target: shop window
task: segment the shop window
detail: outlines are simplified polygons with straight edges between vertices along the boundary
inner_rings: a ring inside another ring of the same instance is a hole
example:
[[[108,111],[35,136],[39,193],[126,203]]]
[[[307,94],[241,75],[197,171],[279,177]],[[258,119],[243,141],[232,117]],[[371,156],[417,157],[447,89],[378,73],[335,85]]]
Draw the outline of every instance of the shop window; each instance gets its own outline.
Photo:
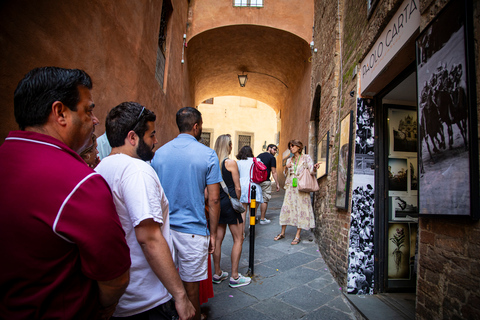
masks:
[[[171,16],[173,9],[170,0],[164,0],[162,6],[162,10],[160,24],[158,40],[158,44],[156,64],[156,68],[155,77],[162,88],[164,88],[165,71],[166,67],[167,55],[167,47],[168,25],[169,19]]]

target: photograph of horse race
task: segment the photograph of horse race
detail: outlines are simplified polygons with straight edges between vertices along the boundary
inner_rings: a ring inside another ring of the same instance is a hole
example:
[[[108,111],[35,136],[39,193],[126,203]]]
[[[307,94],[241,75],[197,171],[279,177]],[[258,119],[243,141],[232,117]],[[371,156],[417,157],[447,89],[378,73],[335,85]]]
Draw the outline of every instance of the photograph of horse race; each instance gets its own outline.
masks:
[[[467,95],[467,81],[465,31],[465,21],[462,2],[449,7],[448,13],[444,12],[425,29],[417,40],[417,81],[419,133],[419,209],[421,214],[460,215],[470,215],[470,193],[469,128],[468,124],[469,110]]]

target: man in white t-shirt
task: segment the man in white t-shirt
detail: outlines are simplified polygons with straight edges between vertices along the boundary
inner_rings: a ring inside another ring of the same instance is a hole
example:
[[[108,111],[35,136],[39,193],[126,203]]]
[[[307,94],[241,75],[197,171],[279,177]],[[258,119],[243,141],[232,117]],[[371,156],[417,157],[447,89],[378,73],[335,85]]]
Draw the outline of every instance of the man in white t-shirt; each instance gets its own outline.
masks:
[[[155,170],[145,161],[150,161],[154,154],[153,148],[157,141],[155,134],[155,114],[138,103],[125,102],[110,110],[106,120],[106,133],[112,149],[111,154],[102,160],[96,169],[105,179],[111,188],[116,208],[129,245],[132,263],[130,274],[130,282],[125,293],[120,300],[113,316],[125,319],[143,317],[147,319],[182,319],[192,319],[195,314],[195,309],[189,299],[172,259],[172,241],[170,233],[169,212],[168,202]]]

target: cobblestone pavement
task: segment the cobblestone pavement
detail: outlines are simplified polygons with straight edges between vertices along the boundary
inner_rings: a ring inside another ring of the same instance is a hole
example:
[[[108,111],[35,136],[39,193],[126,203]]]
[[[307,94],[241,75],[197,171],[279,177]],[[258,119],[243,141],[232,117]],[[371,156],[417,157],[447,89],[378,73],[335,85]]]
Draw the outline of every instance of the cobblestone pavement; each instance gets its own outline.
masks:
[[[266,217],[272,221],[267,225],[255,225],[254,274],[250,285],[238,288],[229,288],[228,279],[219,284],[213,284],[215,296],[202,306],[202,310],[208,314],[208,320],[221,319],[229,320],[244,319],[273,319],[277,320],[286,319],[356,319],[354,310],[347,302],[342,292],[345,288],[340,288],[334,280],[325,263],[314,240],[313,234],[309,231],[302,230],[301,243],[297,245],[290,244],[294,237],[296,228],[288,226],[286,232],[286,238],[275,242],[273,238],[280,232],[279,215],[285,192],[281,189],[279,193],[274,193],[268,207]],[[231,233],[227,231],[222,247],[221,266],[223,271],[231,272],[230,254],[233,243]],[[244,276],[249,269],[249,231],[244,241],[239,270]],[[256,216],[260,216],[259,209]]]

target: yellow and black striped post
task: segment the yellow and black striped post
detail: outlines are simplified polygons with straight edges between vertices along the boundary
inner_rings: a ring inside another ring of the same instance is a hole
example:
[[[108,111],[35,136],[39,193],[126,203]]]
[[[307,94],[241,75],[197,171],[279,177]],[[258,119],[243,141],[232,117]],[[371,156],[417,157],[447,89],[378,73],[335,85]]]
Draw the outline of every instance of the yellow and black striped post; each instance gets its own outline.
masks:
[[[254,275],[254,254],[255,234],[256,212],[256,186],[252,186],[251,191],[251,195],[250,200],[251,198],[250,207],[250,232],[249,261],[249,268],[246,274],[250,277]]]

